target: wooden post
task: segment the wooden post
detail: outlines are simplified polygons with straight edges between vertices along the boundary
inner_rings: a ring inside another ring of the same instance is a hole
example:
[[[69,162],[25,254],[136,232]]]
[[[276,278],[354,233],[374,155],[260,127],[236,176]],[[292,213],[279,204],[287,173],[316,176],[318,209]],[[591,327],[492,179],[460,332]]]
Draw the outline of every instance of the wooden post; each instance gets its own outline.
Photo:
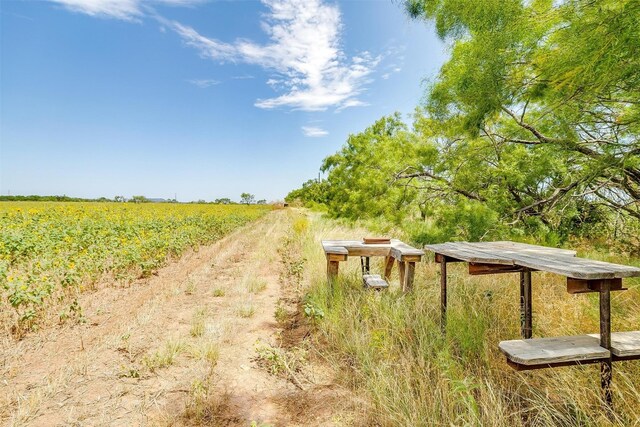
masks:
[[[384,279],[388,281],[389,281],[395,260],[392,256],[388,256],[384,258],[386,259],[385,260]]]
[[[600,310],[600,346],[609,350],[611,350],[611,332],[610,309],[610,285],[608,283],[602,287],[599,294]],[[603,361],[601,364],[601,386],[603,391],[605,403],[610,410],[612,407],[612,394],[611,390],[612,372],[612,361],[610,356],[608,360]]]
[[[405,278],[406,268],[405,262],[401,261],[398,261],[399,279],[401,289],[405,290],[404,289]]]
[[[403,290],[404,292],[408,292],[412,291],[415,272],[415,262],[406,262],[406,270],[405,279],[403,285]]]
[[[366,256],[368,257],[365,257],[365,274],[370,274],[370,257]]]
[[[340,262],[336,261],[327,260],[327,274],[330,285],[333,285],[333,282],[337,279],[339,267],[339,263]]]
[[[441,289],[441,330],[443,334],[446,333],[447,311],[447,259],[444,255],[440,263],[441,273],[440,281]]]
[[[530,339],[532,336],[532,299],[531,276],[531,271],[525,270],[520,273],[520,297],[521,319],[521,336],[525,339]]]

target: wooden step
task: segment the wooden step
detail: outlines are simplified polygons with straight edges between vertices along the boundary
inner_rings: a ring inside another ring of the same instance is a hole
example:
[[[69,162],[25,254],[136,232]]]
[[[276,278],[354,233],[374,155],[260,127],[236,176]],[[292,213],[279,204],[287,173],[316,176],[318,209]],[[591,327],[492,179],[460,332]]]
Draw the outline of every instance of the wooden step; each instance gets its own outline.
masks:
[[[617,332],[611,333],[611,354],[620,358],[640,358],[640,331],[629,331],[627,332]],[[599,340],[601,336],[598,334],[589,334]]]
[[[546,367],[550,365],[555,365],[585,363],[590,363],[610,357],[610,351],[600,346],[599,337],[591,335],[572,336],[503,341],[499,343],[499,348],[506,356],[508,360],[514,364],[530,369],[537,367]]]
[[[380,277],[382,276],[375,274],[366,274],[362,276],[366,287],[376,289],[380,289],[387,288],[389,285],[385,280]]]

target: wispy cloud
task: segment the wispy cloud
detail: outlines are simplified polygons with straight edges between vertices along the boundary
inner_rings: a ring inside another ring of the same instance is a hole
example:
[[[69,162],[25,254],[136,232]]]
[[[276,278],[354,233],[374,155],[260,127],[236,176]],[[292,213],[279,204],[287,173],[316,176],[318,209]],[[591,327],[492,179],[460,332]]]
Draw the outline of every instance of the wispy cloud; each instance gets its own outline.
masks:
[[[310,137],[322,137],[328,135],[328,131],[325,130],[319,127],[311,126],[304,126],[303,125],[302,130],[305,136]]]
[[[204,2],[204,0],[48,0],[52,2],[59,4],[72,11],[98,17],[105,17],[131,21],[138,21],[144,15],[147,8],[156,5],[188,6]]]
[[[323,111],[331,107],[339,111],[346,108],[369,105],[358,98],[365,90],[382,57],[366,52],[350,57],[341,48],[342,22],[339,7],[324,0],[260,0],[268,9],[261,26],[271,40],[265,44],[260,44],[244,39],[226,42],[205,36],[189,26],[162,18],[153,10],[156,5],[190,6],[207,0],[48,0],[73,11],[99,17],[106,17],[137,22],[148,16],[157,19],[163,26],[176,32],[186,44],[198,50],[202,57],[222,62],[241,62],[259,66],[275,74],[268,83],[279,95],[254,101],[256,107],[267,109],[283,107],[308,111]]]
[[[253,79],[256,77],[252,75],[239,75],[237,76],[233,76],[232,79],[240,80],[249,79]]]
[[[187,80],[188,82],[197,86],[201,88],[207,88],[221,83],[221,81],[213,79],[190,79],[192,80]]]
[[[340,12],[336,5],[326,3],[321,0],[261,0],[270,10],[261,26],[270,37],[270,43],[263,45],[241,39],[228,43],[204,36],[191,27],[172,21],[163,21],[165,25],[170,25],[182,38],[186,44],[197,49],[202,57],[214,60],[254,64],[275,72],[278,77],[270,79],[270,85],[286,92],[277,97],[257,100],[254,104],[260,108],[270,109],[280,107],[287,107],[309,111],[321,111],[331,107],[342,109],[366,104],[358,99],[380,59],[366,51],[349,59],[340,46],[342,26]]]

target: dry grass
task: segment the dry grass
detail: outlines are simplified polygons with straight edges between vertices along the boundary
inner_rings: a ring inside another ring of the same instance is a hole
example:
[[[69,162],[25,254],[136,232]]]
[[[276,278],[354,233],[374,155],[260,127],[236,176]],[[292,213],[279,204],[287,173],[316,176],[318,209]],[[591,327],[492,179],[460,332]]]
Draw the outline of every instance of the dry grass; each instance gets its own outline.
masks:
[[[175,360],[186,348],[185,344],[180,340],[168,340],[162,348],[144,357],[142,361],[145,367],[151,372],[173,365]]]
[[[203,335],[205,331],[205,325],[206,309],[202,308],[195,311],[192,318],[190,330],[190,335],[193,337],[199,337]]]
[[[318,243],[320,239],[362,236],[367,231],[348,228],[316,217],[305,241],[304,256],[308,259],[305,281],[309,292],[307,300],[324,311],[324,319],[318,323],[320,350],[330,361],[343,368],[345,383],[367,396],[375,407],[374,421],[381,425],[484,425],[499,426],[560,425],[565,426],[640,425],[640,362],[622,362],[614,365],[614,391],[615,413],[610,415],[602,409],[598,365],[543,370],[518,373],[509,368],[498,348],[499,341],[519,338],[519,300],[517,278],[513,275],[469,276],[463,264],[451,266],[447,337],[441,335],[439,321],[439,278],[437,265],[430,261],[418,265],[414,294],[404,296],[396,285],[382,293],[364,292],[361,286],[355,261],[341,264],[341,279],[331,294],[326,284],[324,255]],[[534,273],[534,336],[555,336],[598,332],[599,311],[597,295],[568,295],[563,278],[552,274]],[[637,280],[628,280],[630,290],[612,295],[613,330],[635,330],[640,323],[640,287]],[[379,271],[383,266],[374,264]]]

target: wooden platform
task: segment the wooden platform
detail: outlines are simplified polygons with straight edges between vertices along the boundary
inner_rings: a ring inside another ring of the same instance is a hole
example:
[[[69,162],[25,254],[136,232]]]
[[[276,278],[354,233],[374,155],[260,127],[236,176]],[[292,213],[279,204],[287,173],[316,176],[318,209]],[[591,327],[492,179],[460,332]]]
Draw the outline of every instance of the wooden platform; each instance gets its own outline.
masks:
[[[362,276],[366,287],[374,289],[381,289],[388,288],[389,284],[379,275],[375,274],[366,274]]]
[[[417,249],[397,239],[390,239],[390,243],[372,244],[367,244],[360,240],[323,240],[322,245],[326,255],[363,256],[392,256],[399,261],[419,261],[424,254],[422,250]]]
[[[575,251],[511,242],[480,242],[474,243],[462,242],[427,245],[425,247],[453,261],[463,261],[476,264],[492,264],[523,267],[532,270],[546,271],[562,275],[570,278],[590,280],[603,279],[614,279],[640,276],[640,268],[575,257]]]
[[[610,358],[610,351],[601,347],[599,337],[592,335],[579,335],[549,338],[537,338],[533,339],[504,341],[499,343],[499,347],[510,362],[527,367],[544,366],[576,362],[587,363]]]
[[[611,354],[620,358],[640,358],[640,331],[629,331],[627,332],[617,332],[611,333]],[[599,340],[601,335],[597,334],[590,334],[589,336],[593,337]]]

